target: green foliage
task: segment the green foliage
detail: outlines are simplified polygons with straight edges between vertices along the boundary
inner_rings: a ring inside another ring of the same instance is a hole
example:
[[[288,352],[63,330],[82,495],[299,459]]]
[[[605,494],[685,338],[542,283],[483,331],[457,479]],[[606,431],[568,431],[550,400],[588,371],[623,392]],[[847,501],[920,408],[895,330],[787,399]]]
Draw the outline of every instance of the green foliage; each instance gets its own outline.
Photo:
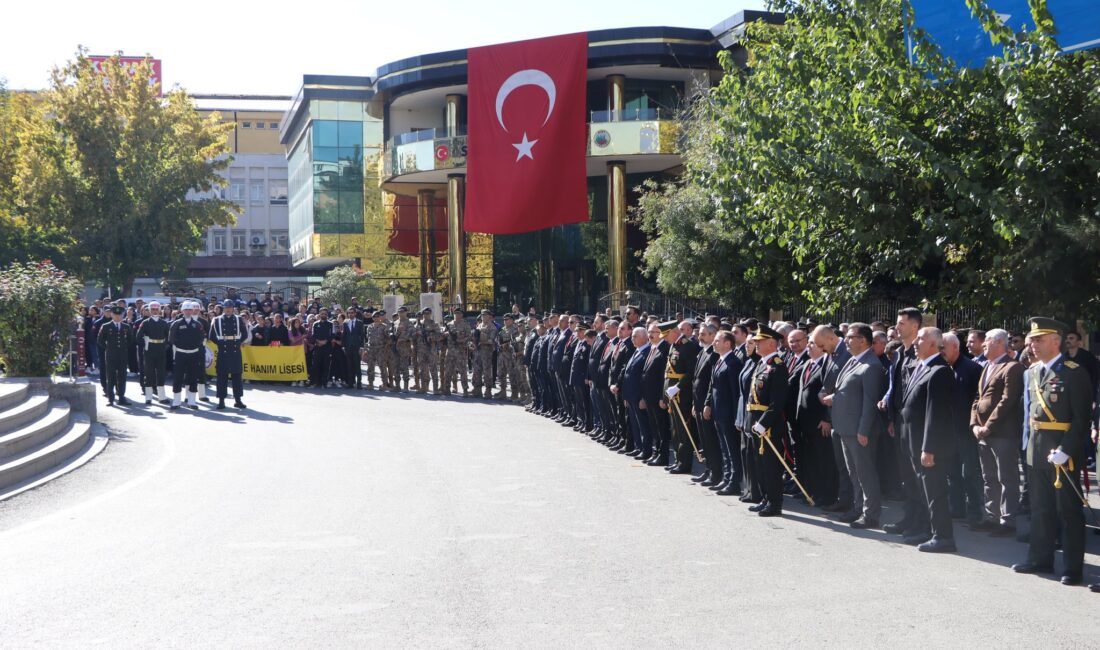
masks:
[[[67,348],[69,336],[74,329],[78,306],[77,299],[81,284],[48,262],[24,264],[13,264],[0,271],[0,360],[5,365],[7,376],[48,376],[55,371],[54,362]]]
[[[750,285],[756,298],[775,306],[801,296],[820,312],[879,293],[927,299],[933,308],[974,305],[992,316],[1044,311],[1097,314],[1100,289],[1098,152],[1100,133],[1100,70],[1096,51],[1057,57],[1044,0],[1034,0],[1033,11],[1044,31],[1016,36],[987,22],[993,36],[1010,45],[1005,57],[977,70],[958,70],[917,32],[914,44],[918,65],[911,65],[903,29],[906,16],[903,0],[781,0],[775,8],[787,13],[786,25],[751,24],[744,44],[751,53],[751,68],[739,69],[723,54],[726,75],[696,107],[687,124],[686,172],[680,185],[649,194],[641,203],[642,220],[656,237],[645,259],[663,287],[723,298],[722,285],[693,277],[712,273],[716,257],[734,267],[727,286]],[[1082,231],[1097,233],[1091,244]]]
[[[362,299],[366,290],[371,286],[371,282],[367,275],[351,266],[339,266],[327,271],[323,279],[321,289],[316,293],[325,305],[333,303],[346,307],[350,304],[352,298]]]
[[[225,182],[217,173],[229,165],[227,135],[231,125],[217,123],[216,117],[202,118],[183,90],[175,89],[162,96],[150,83],[151,69],[146,62],[131,76],[119,65],[105,64],[105,74],[96,73],[82,49],[74,61],[52,72],[51,87],[41,95],[40,119],[28,120],[20,135],[21,149],[14,178],[22,214],[32,223],[48,224],[66,232],[72,243],[65,251],[65,267],[87,279],[105,279],[109,272],[112,282],[127,288],[136,276],[167,274],[200,246],[202,232],[209,227],[233,222],[235,204],[215,198],[188,200],[188,192],[209,192]]]

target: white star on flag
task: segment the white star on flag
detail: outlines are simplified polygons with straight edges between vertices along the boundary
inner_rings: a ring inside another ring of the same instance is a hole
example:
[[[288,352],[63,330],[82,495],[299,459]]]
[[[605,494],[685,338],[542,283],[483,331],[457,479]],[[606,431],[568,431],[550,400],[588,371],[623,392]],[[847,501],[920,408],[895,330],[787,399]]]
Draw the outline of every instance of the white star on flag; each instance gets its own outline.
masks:
[[[529,158],[533,160],[532,148],[539,140],[528,140],[528,136],[524,132],[522,142],[511,145],[517,149],[517,155],[516,162],[525,157]]]

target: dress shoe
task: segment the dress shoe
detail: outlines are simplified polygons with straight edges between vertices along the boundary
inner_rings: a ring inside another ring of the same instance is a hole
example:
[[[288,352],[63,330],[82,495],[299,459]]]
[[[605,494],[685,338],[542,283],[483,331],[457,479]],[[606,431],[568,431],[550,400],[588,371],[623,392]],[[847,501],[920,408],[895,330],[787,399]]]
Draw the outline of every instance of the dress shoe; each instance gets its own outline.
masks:
[[[1016,530],[1014,526],[1008,525],[996,525],[990,532],[991,537],[1003,538],[1016,537]]]
[[[822,509],[828,512],[836,512],[840,513],[847,512],[852,508],[852,504],[849,502],[846,503],[838,501],[831,505]]]
[[[243,409],[247,408],[245,404],[239,400],[234,401],[234,407],[238,409]]]
[[[706,480],[700,483],[701,486],[709,488],[713,488],[720,485],[724,482],[720,477],[711,477]]]
[[[132,404],[127,398],[123,397],[119,397],[117,401],[120,406],[129,406]]]
[[[1100,583],[1095,583],[1088,585],[1089,590],[1094,593],[1100,593]]]
[[[1080,584],[1082,579],[1080,575],[1074,574],[1067,574],[1062,576],[1060,580],[1061,584],[1068,586],[1075,586]]]
[[[677,467],[675,466],[668,472],[673,475],[682,475],[691,473],[691,469],[687,467],[681,466]]]
[[[874,518],[870,518],[863,516],[858,519],[850,523],[850,527],[854,529],[876,529],[880,527],[879,520]]]
[[[953,539],[943,539],[934,537],[930,540],[922,543],[917,546],[918,551],[932,553],[952,553],[957,551],[956,545]]]
[[[716,492],[717,495],[722,496],[740,496],[741,493],[739,488],[734,484],[729,484],[724,488]]]
[[[747,503],[756,504],[761,502],[761,499],[752,497],[751,493],[746,493],[741,496],[739,500],[742,502]]]
[[[1024,562],[1022,563],[1015,564],[1011,567],[1014,572],[1023,574],[1046,573],[1053,573],[1053,566],[1049,565],[1042,565],[1030,562]]]
[[[110,406],[114,406],[115,405],[115,401],[113,399],[109,399],[108,401],[108,405]]]
[[[904,544],[916,546],[927,542],[932,538],[931,534],[923,532],[913,532],[915,533],[905,535],[902,540]]]
[[[835,520],[842,523],[846,523],[850,524],[860,519],[862,515],[862,513],[854,511],[850,511],[836,516]]]
[[[225,405],[224,400],[219,400],[218,404],[215,407],[216,410],[223,410],[225,409]]]
[[[671,465],[667,465],[663,468],[667,471],[671,471],[670,472],[674,469],[678,469],[683,466],[681,466],[678,462]]]
[[[205,396],[201,397],[200,396],[199,400],[205,402],[209,402],[211,401],[209,397]]]
[[[711,476],[711,472],[708,470],[701,475],[693,477],[691,480],[696,483],[704,483],[709,480]]]
[[[617,450],[616,450],[618,454],[625,455],[632,457],[635,451],[632,447],[628,446],[624,446]]]
[[[721,480],[708,488],[713,491],[718,491],[725,488],[729,485],[729,481]]]
[[[645,453],[643,450],[636,449],[628,453],[627,455],[634,458],[638,459],[642,459],[642,458]]]
[[[766,510],[770,508],[770,504],[763,501],[759,503],[751,506],[747,509],[751,512],[760,512]]]
[[[663,466],[667,464],[667,461],[662,462],[660,459],[651,458],[645,462],[646,465],[651,466]]]
[[[758,511],[757,515],[761,517],[778,517],[782,515],[782,510],[778,507],[768,507]]]
[[[884,532],[890,534],[903,535],[910,525],[906,522],[902,521],[897,523],[888,524],[883,527]]]

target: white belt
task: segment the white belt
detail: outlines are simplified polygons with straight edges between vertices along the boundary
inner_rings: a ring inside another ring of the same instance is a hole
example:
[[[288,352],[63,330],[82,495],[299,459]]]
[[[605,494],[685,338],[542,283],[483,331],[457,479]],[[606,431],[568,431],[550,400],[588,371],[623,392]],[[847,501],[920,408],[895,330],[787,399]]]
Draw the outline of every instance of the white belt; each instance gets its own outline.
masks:
[[[226,335],[217,337],[221,340],[237,340],[241,337],[238,335]]]
[[[191,354],[199,352],[199,348],[193,349],[183,349],[173,346],[174,351],[178,353]]]

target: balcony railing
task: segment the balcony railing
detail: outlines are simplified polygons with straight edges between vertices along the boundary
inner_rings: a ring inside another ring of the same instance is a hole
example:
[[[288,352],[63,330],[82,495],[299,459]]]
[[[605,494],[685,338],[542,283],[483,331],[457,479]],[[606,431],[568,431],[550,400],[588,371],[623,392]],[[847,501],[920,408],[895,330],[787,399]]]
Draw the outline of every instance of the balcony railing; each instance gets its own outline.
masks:
[[[654,108],[632,108],[617,111],[609,110],[591,112],[591,123],[625,122],[638,121],[670,120],[675,117],[674,112],[666,109]]]
[[[414,143],[451,137],[448,133],[446,128],[442,127],[438,128],[433,128],[419,129],[411,132],[398,135],[392,139],[392,143],[397,146]],[[466,128],[464,124],[458,127],[456,136],[466,136]]]

